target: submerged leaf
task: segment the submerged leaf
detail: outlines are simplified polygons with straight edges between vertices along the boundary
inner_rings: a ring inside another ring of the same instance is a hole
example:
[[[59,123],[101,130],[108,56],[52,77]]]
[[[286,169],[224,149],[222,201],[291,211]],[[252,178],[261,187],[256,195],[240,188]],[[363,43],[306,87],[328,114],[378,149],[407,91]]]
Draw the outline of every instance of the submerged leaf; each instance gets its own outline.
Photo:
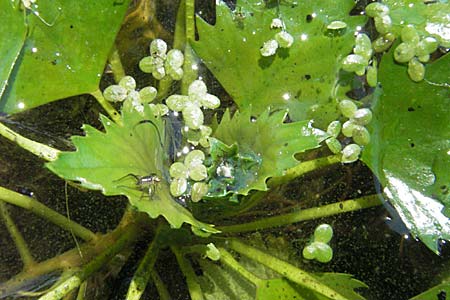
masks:
[[[314,119],[316,126],[323,128],[338,116],[337,103],[334,99],[338,73],[342,59],[352,51],[356,27],[364,25],[366,18],[362,16],[350,16],[349,13],[355,2],[351,0],[327,1],[296,1],[288,5],[282,1],[278,8],[270,5],[265,1],[253,0],[237,1],[236,11],[232,12],[222,0],[216,6],[216,24],[210,25],[200,18],[197,19],[199,41],[192,41],[192,47],[241,109],[252,106],[254,113],[261,113],[269,106],[277,108],[289,108],[290,117],[294,120]],[[286,31],[295,38],[291,47],[285,49],[279,48],[273,56],[263,57],[260,52],[260,48],[281,30],[270,28],[271,20],[281,15]],[[345,22],[347,27],[330,33],[327,27],[335,21]]]
[[[90,189],[99,190],[107,196],[124,195],[128,198],[131,204],[141,211],[148,213],[152,218],[156,218],[160,215],[164,216],[173,227],[178,228],[184,223],[188,223],[204,232],[218,232],[210,226],[195,219],[191,213],[173,199],[169,192],[167,159],[168,154],[161,144],[161,138],[164,134],[164,122],[162,118],[155,118],[150,107],[146,107],[142,115],[130,106],[125,105],[122,110],[123,126],[117,124],[102,115],[101,120],[106,132],[99,131],[88,125],[84,125],[85,137],[76,136],[71,139],[77,148],[76,152],[62,152],[57,160],[46,165],[51,170],[64,179],[79,182],[82,186]],[[137,184],[137,179],[154,174],[161,181],[147,186]]]
[[[382,94],[373,107],[374,118],[369,127],[372,140],[363,153],[362,159],[378,177],[383,185],[385,194],[392,203],[408,228],[414,236],[418,237],[434,252],[439,253],[438,243],[439,239],[450,240],[450,199],[449,195],[450,145],[450,90],[449,85],[450,79],[448,67],[450,62],[450,55],[448,54],[427,66],[427,74],[424,81],[417,83],[411,81],[404,68],[394,62],[392,51],[384,56],[380,66],[379,77],[383,90]]]
[[[212,165],[209,170],[210,182],[210,197],[222,197],[230,193],[234,194],[247,195],[250,190],[267,190],[266,182],[269,177],[283,176],[283,172],[299,163],[293,156],[297,153],[319,147],[320,144],[328,135],[322,131],[312,127],[310,122],[304,121],[285,123],[286,111],[278,111],[271,113],[269,108],[257,118],[252,117],[251,110],[247,109],[242,112],[236,112],[232,118],[230,112],[226,111],[211,140],[211,147]]]

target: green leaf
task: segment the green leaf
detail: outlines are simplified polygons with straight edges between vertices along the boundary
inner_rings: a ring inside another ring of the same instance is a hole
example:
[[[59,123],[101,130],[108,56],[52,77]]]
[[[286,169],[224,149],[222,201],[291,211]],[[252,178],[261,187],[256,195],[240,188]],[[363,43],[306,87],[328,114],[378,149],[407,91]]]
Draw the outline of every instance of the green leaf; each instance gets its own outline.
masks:
[[[414,25],[415,29],[422,35],[435,37],[443,47],[450,47],[450,38],[448,33],[450,29],[450,24],[448,20],[448,16],[450,13],[450,6],[446,3],[437,2],[433,3],[426,3],[422,0],[385,0],[382,2],[390,8],[390,15],[392,19],[392,29],[390,30],[398,36],[400,36],[401,31],[404,26],[410,24]]]
[[[69,1],[37,0],[38,7],[25,13],[13,7],[11,0],[0,0],[0,15],[3,19],[0,24],[2,61],[7,60],[6,68],[0,74],[2,83],[8,81],[8,86],[1,94],[0,111],[14,113],[60,99],[80,94],[94,92],[97,88],[108,56],[130,1],[103,0],[82,2],[78,1]],[[25,39],[24,34],[28,29],[28,33]]]
[[[250,190],[267,190],[266,182],[268,178],[282,175],[284,171],[300,163],[293,157],[297,153],[319,147],[320,143],[327,137],[326,133],[311,127],[311,123],[307,121],[284,123],[287,114],[286,111],[278,111],[271,113],[268,108],[257,118],[253,118],[250,108],[240,112],[236,112],[232,118],[227,110],[213,135],[211,148],[212,164],[209,173],[212,178],[209,183],[211,188],[208,197],[222,197],[230,193],[234,194],[247,195]],[[220,167],[230,168],[231,176],[220,176]]]
[[[362,160],[369,166],[383,184],[385,193],[413,235],[420,238],[432,251],[438,253],[438,239],[450,240],[450,200],[449,196],[450,144],[450,91],[449,87],[450,75],[448,67],[450,63],[450,55],[448,54],[427,66],[426,79],[418,84],[410,80],[404,67],[394,62],[392,50],[380,61],[379,80],[383,89],[382,94],[373,107],[374,118],[370,126],[372,141],[363,152]]]
[[[86,136],[73,136],[72,140],[77,149],[75,152],[62,152],[56,161],[45,164],[49,169],[64,179],[79,182],[82,186],[90,189],[99,190],[107,196],[124,195],[128,198],[131,204],[141,211],[148,213],[151,218],[156,218],[160,215],[164,216],[172,227],[179,228],[184,222],[190,224],[198,230],[209,233],[214,233],[218,231],[194,218],[191,213],[173,199],[170,194],[167,179],[168,170],[167,165],[167,153],[160,143],[160,136],[164,136],[164,124],[162,119],[154,117],[151,108],[147,107],[142,115],[130,106],[124,105],[122,111],[123,127],[101,115],[101,121],[105,129],[104,133],[88,125],[83,126]],[[149,192],[146,187],[138,186],[135,178],[129,174],[141,177],[156,174],[162,181],[151,186],[153,192]]]
[[[411,300],[435,300],[446,299],[445,295],[450,295],[450,284],[449,282],[445,282],[431,288],[424,292],[410,299]],[[445,296],[440,297],[441,294]]]
[[[0,21],[0,35],[2,38],[0,41],[0,66],[2,66],[0,69],[0,98],[6,88],[12,71],[25,41],[26,33],[26,28],[24,22],[24,14],[18,10],[14,10],[10,0],[0,0]],[[15,38],[4,38],[9,36]]]
[[[294,120],[313,119],[317,127],[324,128],[339,115],[336,105],[335,90],[341,60],[353,50],[355,28],[364,24],[366,18],[362,16],[350,16],[349,12],[354,7],[354,1],[346,0],[322,2],[314,1],[296,1],[291,4],[282,3],[279,8],[279,12],[286,26],[286,30],[295,38],[293,45],[286,49],[279,49],[275,55],[270,57],[261,57],[260,48],[266,40],[272,39],[279,29],[270,29],[271,20],[278,16],[278,9],[274,6],[267,8],[264,1],[254,0],[240,0],[234,13],[221,0],[216,6],[216,25],[210,25],[200,18],[197,18],[199,41],[193,41],[192,46],[197,53],[241,109],[251,106],[255,113],[262,113],[269,105],[273,108],[289,108],[290,117]],[[347,25],[346,29],[338,32],[330,31],[325,28],[334,21],[344,21]]]

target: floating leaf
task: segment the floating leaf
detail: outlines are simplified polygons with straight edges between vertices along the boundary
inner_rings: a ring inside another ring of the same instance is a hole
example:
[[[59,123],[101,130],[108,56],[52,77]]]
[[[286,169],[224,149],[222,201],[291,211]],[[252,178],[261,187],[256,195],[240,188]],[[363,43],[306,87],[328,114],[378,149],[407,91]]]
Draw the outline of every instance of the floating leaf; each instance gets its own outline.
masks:
[[[448,282],[444,282],[440,284],[435,286],[420,294],[410,299],[411,300],[439,300],[444,299],[444,300],[448,297],[445,296],[450,294],[450,283]]]
[[[25,41],[27,29],[24,23],[24,14],[18,10],[14,10],[12,6],[12,2],[8,0],[0,0],[0,20],[3,20],[0,24],[0,35],[2,38],[0,42],[0,97],[6,89],[12,71]],[[15,38],[5,38],[9,36],[13,37]]]
[[[289,4],[281,2],[279,9],[267,1],[251,0],[239,0],[235,12],[229,9],[222,0],[216,6],[216,25],[210,25],[200,18],[196,19],[200,40],[192,43],[193,48],[242,110],[251,106],[256,114],[264,111],[268,106],[280,108],[289,108],[290,117],[295,120],[315,119],[315,126],[324,128],[339,115],[334,97],[341,60],[353,50],[355,27],[364,25],[366,18],[362,16],[350,16],[349,12],[354,7],[354,1],[346,0],[322,2],[314,1],[296,1]],[[281,15],[287,30],[294,38],[292,46],[286,49],[278,49],[275,55],[268,57],[262,57],[260,49],[266,41],[273,39],[278,30],[270,28],[271,20]],[[326,28],[334,21],[346,22],[347,27],[342,30],[330,30]]]
[[[392,50],[381,61],[379,76],[382,88],[382,94],[373,107],[374,120],[370,123],[371,141],[364,151],[362,159],[378,177],[383,185],[385,194],[392,203],[406,225],[414,236],[418,237],[433,251],[438,253],[438,239],[450,240],[450,200],[449,196],[450,144],[450,91],[449,87],[450,77],[449,72],[450,58],[448,54],[427,66],[427,74],[424,81],[417,83],[410,80],[404,68],[394,62]]]
[[[382,2],[390,8],[390,15],[392,19],[392,26],[391,31],[399,37],[403,27],[408,24],[414,25],[414,28],[422,35],[430,35],[435,37],[443,47],[450,47],[450,25],[449,21],[450,7],[447,3],[439,2],[439,1],[427,3],[422,0],[385,0]]]
[[[230,193],[243,195],[247,195],[250,190],[267,190],[266,181],[269,177],[281,176],[283,172],[299,163],[294,157],[294,154],[318,147],[320,143],[329,135],[320,130],[312,128],[311,123],[307,121],[284,123],[287,114],[286,111],[277,111],[272,113],[267,109],[257,118],[252,117],[251,111],[248,109],[242,112],[236,112],[232,118],[227,110],[214,133],[211,146],[212,165],[209,174],[212,178],[209,183],[211,187],[209,197],[222,197]]]
[[[33,12],[25,13],[13,7],[13,3],[18,1],[0,0],[0,15],[2,19],[0,26],[1,39],[0,46],[2,57],[0,62],[7,61],[6,68],[0,72],[2,84],[7,81],[8,85],[5,91],[1,93],[0,111],[12,113],[38,106],[56,100],[72,96],[95,91],[98,87],[101,75],[115,38],[130,1],[101,0],[84,2],[80,1],[68,1],[38,0],[38,8],[33,8]],[[25,39],[24,34],[28,29],[28,34]],[[6,72],[12,68],[12,73]]]
[[[46,165],[51,170],[64,179],[79,182],[82,186],[90,189],[99,190],[107,196],[120,195],[127,196],[131,204],[139,210],[147,213],[153,218],[163,215],[173,227],[178,228],[185,222],[204,232],[218,232],[210,226],[197,220],[182,206],[171,197],[167,180],[168,175],[167,160],[168,152],[161,146],[160,137],[164,135],[164,124],[162,119],[154,117],[151,108],[147,107],[142,115],[130,106],[124,105],[122,111],[123,127],[101,115],[101,121],[105,129],[104,133],[88,125],[83,126],[86,136],[75,136],[71,139],[77,148],[76,152],[62,152],[57,160]],[[162,181],[153,185],[151,192],[137,185],[137,181],[132,175],[143,177],[154,173]]]

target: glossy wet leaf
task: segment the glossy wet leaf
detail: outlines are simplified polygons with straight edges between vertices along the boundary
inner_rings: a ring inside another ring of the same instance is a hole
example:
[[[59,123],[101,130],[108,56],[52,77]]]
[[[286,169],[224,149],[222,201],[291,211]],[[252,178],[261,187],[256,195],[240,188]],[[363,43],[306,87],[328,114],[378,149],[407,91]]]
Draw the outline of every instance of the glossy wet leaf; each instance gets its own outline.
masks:
[[[109,0],[87,1],[38,0],[38,9],[33,11],[40,14],[41,19],[29,10],[26,16],[22,11],[18,11],[13,8],[12,1],[6,0],[0,0],[0,7],[2,21],[0,27],[1,38],[0,45],[2,60],[9,60],[8,68],[12,66],[11,62],[15,56],[19,56],[15,63],[13,73],[0,72],[2,82],[8,81],[8,88],[1,94],[0,110],[9,113],[21,111],[22,104],[26,110],[59,99],[81,94],[92,92],[96,90],[108,56],[121,23],[129,4],[129,0],[119,1]],[[29,26],[27,37],[22,36]],[[8,52],[2,51],[8,47]],[[24,41],[23,47],[20,45]]]
[[[450,171],[450,118],[450,75],[448,67],[450,63],[450,55],[446,55],[438,60],[428,65],[424,81],[417,83],[410,80],[404,67],[394,63],[392,51],[383,57],[380,65],[379,78],[383,92],[372,108],[374,117],[370,125],[371,141],[364,151],[362,158],[379,178],[384,187],[384,192],[414,236],[418,237],[433,251],[438,253],[438,239],[450,240],[450,199],[449,195]]]
[[[266,1],[252,0],[238,1],[236,9],[234,13],[221,0],[216,7],[216,25],[210,25],[200,18],[196,19],[200,40],[192,43],[193,48],[241,109],[252,107],[255,113],[261,113],[269,106],[289,109],[290,116],[295,120],[315,119],[315,125],[324,128],[339,115],[334,97],[338,73],[342,59],[352,51],[355,27],[364,25],[365,17],[348,15],[354,5],[354,1],[345,0],[324,2],[312,1],[295,1],[291,3],[281,1],[280,13],[288,31],[294,38],[294,42],[290,48],[284,49],[279,48],[274,56],[264,57],[260,54],[260,49],[266,41],[273,39],[278,30],[270,28],[272,19],[278,16],[276,5],[272,5],[268,10],[265,6]],[[347,27],[341,31],[326,29],[334,21],[346,22]]]
[[[449,17],[450,11],[450,5],[442,1],[427,3],[421,0],[385,0],[382,2],[390,8],[390,15],[392,19],[392,26],[391,31],[398,36],[400,36],[401,31],[405,24],[412,24],[417,31],[421,34],[427,36],[431,35],[438,39],[439,43],[444,47],[450,47],[450,37],[449,33],[450,29]]]
[[[148,213],[151,218],[155,218],[162,214],[173,227],[178,228],[184,223],[188,223],[204,232],[217,232],[212,227],[197,220],[182,206],[171,197],[167,180],[168,172],[166,149],[162,149],[156,129],[164,136],[164,125],[162,119],[154,117],[151,109],[147,108],[142,115],[129,106],[122,109],[123,127],[102,116],[101,120],[106,132],[100,131],[88,125],[84,125],[85,136],[73,136],[72,140],[77,149],[75,152],[62,152],[57,160],[46,165],[49,169],[64,179],[78,182],[84,187],[89,189],[100,190],[107,196],[124,195],[128,198],[131,204],[141,211]],[[152,192],[146,187],[136,185],[136,179],[127,175],[146,176],[155,173],[162,181],[151,186]],[[144,120],[151,120],[157,128],[148,122],[139,123]]]
[[[283,111],[271,112],[267,109],[256,119],[252,119],[252,112],[248,109],[241,112],[236,112],[232,118],[227,110],[212,136],[211,147],[212,166],[210,167],[209,174],[212,178],[209,182],[210,186],[210,192],[207,196],[220,197],[230,194],[247,195],[250,190],[267,190],[266,181],[269,177],[281,176],[283,172],[299,163],[294,157],[294,154],[319,147],[320,142],[328,136],[325,132],[313,128],[308,121],[303,121],[284,123],[287,113]]]
[[[2,38],[0,42],[0,97],[4,92],[10,79],[11,73],[17,60],[25,40],[27,30],[24,24],[24,14],[18,10],[14,10],[10,0],[0,0],[0,24],[0,35]],[[4,38],[8,36],[12,37],[14,38]]]

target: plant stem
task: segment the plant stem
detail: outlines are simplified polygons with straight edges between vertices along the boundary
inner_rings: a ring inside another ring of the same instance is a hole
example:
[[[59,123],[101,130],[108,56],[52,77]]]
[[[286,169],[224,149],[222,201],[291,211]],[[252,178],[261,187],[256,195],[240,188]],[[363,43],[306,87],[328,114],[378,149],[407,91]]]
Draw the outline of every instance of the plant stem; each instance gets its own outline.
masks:
[[[31,253],[22,235],[16,226],[14,222],[9,214],[5,203],[0,200],[0,214],[3,219],[8,230],[14,242],[23,263],[23,269],[26,270],[36,263],[35,262]]]
[[[75,248],[68,251],[60,255],[51,258],[45,261],[38,263],[27,270],[24,270],[7,281],[0,284],[0,298],[3,296],[12,294],[28,282],[34,282],[43,276],[47,276],[48,274],[55,273],[59,270],[73,270],[81,265],[85,262],[91,260],[98,255],[114,246],[119,239],[124,236],[129,236],[128,244],[125,246],[129,246],[139,238],[138,234],[142,228],[142,224],[148,219],[138,215],[134,220],[134,221],[124,226],[118,226],[115,230],[96,239],[89,243],[82,245],[81,250],[83,257],[79,256],[79,250]]]
[[[0,122],[0,135],[10,140],[15,143],[19,146],[33,154],[48,161],[55,161],[60,151],[49,146],[36,142],[25,137],[15,132]]]
[[[114,78],[115,82],[118,82],[126,75],[122,64],[118,50],[115,46],[114,48],[110,55],[109,60],[109,61]]]
[[[297,178],[309,172],[334,164],[341,162],[341,156],[342,155],[338,154],[312,160],[301,162],[296,166],[287,170],[285,174],[281,177],[274,177],[267,182],[269,187],[277,186],[281,184],[289,182],[296,178]]]
[[[329,287],[323,284],[314,277],[308,273],[284,261],[263,252],[257,249],[243,243],[236,239],[229,239],[227,245],[232,249],[268,267],[282,275],[284,277],[298,284],[323,295],[331,299],[340,300],[346,300],[348,299]]]
[[[186,36],[186,40],[189,41],[194,41],[195,39],[195,0],[185,0],[185,16]]]
[[[159,251],[159,238],[161,227],[162,226],[158,226],[155,236],[153,240],[147,250],[139,266],[132,279],[127,293],[126,300],[139,300],[144,292],[151,274],[155,262]]]
[[[378,196],[379,195],[371,195],[356,199],[343,201],[335,203],[294,212],[272,217],[263,218],[259,220],[247,223],[241,224],[217,227],[217,229],[224,233],[253,231],[292,224],[298,222],[326,217],[342,213],[358,210],[375,206],[382,204]]]
[[[202,300],[204,299],[202,291],[200,286],[197,282],[195,278],[196,278],[195,272],[190,264],[187,259],[185,259],[182,253],[179,249],[175,247],[171,247],[172,252],[175,254],[177,260],[181,270],[185,277],[188,288],[190,294],[191,300]]]
[[[50,292],[39,298],[39,300],[56,300],[61,298],[72,290],[80,286],[80,284],[86,280],[90,275],[97,271],[102,267],[123,249],[128,245],[134,240],[139,230],[129,230],[120,236],[119,239],[99,255],[93,259],[80,270],[57,286],[56,288],[50,291]]]
[[[299,164],[292,168],[288,169],[284,175],[280,177],[274,177],[268,180],[267,184],[269,188],[272,188],[288,182],[307,173],[333,164],[340,163],[340,155],[333,155],[325,157],[299,163]],[[249,210],[259,203],[261,200],[267,196],[267,191],[257,191],[250,196],[250,198],[243,203],[239,212],[232,211],[222,214],[223,217],[228,217],[234,215],[238,213],[240,214]]]
[[[92,92],[91,93],[91,94],[98,102],[103,108],[111,118],[114,122],[120,125],[123,125],[122,119],[121,119],[120,115],[114,108],[103,96],[102,92],[98,89],[96,91]]]
[[[171,297],[167,289],[167,288],[157,272],[154,270],[152,270],[151,273],[151,277],[155,286],[157,289],[159,297],[160,300],[171,300]]]
[[[227,265],[233,269],[241,275],[250,282],[256,286],[259,286],[264,283],[264,280],[263,280],[247,270],[237,261],[234,258],[228,251],[221,247],[218,248],[218,249],[220,253],[220,260]]]
[[[83,300],[85,299],[85,295],[87,288],[87,281],[84,281],[80,286],[78,290],[77,296],[76,300]]]
[[[79,237],[86,241],[93,240],[97,238],[96,234],[81,225],[69,220],[69,219],[55,211],[49,208],[35,199],[10,190],[2,187],[0,187],[0,200],[23,208],[28,210],[37,215],[57,225],[62,228],[72,232]]]

